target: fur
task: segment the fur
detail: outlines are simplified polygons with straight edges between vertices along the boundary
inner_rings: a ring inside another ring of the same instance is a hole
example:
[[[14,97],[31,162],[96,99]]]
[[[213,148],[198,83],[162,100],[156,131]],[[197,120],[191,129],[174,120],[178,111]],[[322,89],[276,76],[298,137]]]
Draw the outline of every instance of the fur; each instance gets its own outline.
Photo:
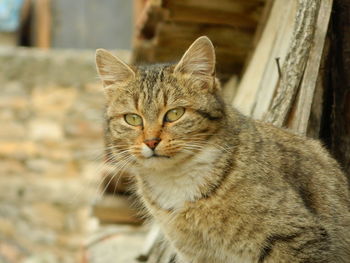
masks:
[[[220,85],[215,76],[215,55],[213,46],[208,38],[202,37],[194,42],[177,65],[151,65],[132,68],[103,52],[97,52],[97,66],[107,92],[106,129],[109,154],[117,167],[127,167],[137,179],[137,191],[149,213],[159,225],[167,240],[176,252],[176,261],[187,263],[227,263],[231,262],[248,263],[275,263],[290,262],[331,263],[350,262],[350,196],[346,179],[339,166],[318,141],[296,135],[286,130],[248,118],[224,103],[220,95]],[[164,122],[166,111],[178,107],[186,108],[184,115],[174,122]],[[124,114],[135,113],[142,117],[144,125],[136,127],[125,123]],[[153,152],[144,142],[154,137],[161,140]],[[117,72],[115,79],[112,72]]]

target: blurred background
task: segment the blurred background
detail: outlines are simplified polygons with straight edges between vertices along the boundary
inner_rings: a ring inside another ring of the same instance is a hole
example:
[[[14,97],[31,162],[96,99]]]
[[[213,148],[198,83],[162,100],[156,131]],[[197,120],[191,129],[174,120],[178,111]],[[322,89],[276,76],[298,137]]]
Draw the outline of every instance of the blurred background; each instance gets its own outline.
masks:
[[[272,105],[284,71],[284,63],[293,56],[289,55],[299,6],[298,1],[282,0],[133,0],[0,0],[0,263],[70,263],[138,262],[146,259],[139,255],[149,253],[150,245],[145,243],[147,227],[132,205],[135,201],[129,191],[130,176],[122,171],[116,172],[105,160],[103,125],[104,98],[94,65],[94,49],[107,48],[127,63],[173,62],[178,60],[193,41],[199,36],[206,35],[213,41],[217,55],[217,74],[222,82],[225,99],[246,114],[263,120]],[[350,129],[344,128],[350,117],[344,113],[349,88],[339,89],[335,94],[328,86],[332,83],[329,55],[331,36],[328,24],[333,2],[326,0],[319,7],[323,20],[313,20],[318,38],[311,50],[320,55],[318,59],[301,63],[300,70],[311,70],[304,77],[309,83],[300,82],[299,88],[313,87],[311,99],[303,103],[303,92],[291,101],[292,110],[283,125],[312,137],[321,138],[346,169],[350,172]],[[300,126],[298,116],[307,117],[307,122]],[[301,109],[308,109],[307,115],[294,113]]]
[[[231,83],[236,83],[236,75],[241,72],[249,52],[254,45],[255,33],[265,5],[265,0],[239,1],[224,0],[219,4],[212,1],[81,0],[0,0],[0,262],[10,263],[19,262],[33,263],[40,262],[133,262],[144,251],[144,240],[147,227],[139,226],[142,222],[131,205],[134,201],[127,189],[129,182],[127,174],[121,172],[117,174],[104,162],[103,117],[104,98],[94,65],[94,49],[99,48],[109,49],[126,62],[141,63],[176,61],[196,38],[203,35],[209,36],[215,44],[217,52],[219,75],[225,82],[232,78]]]
[[[101,1],[93,0],[78,0],[74,1],[62,0],[57,1],[45,0],[5,0],[1,2],[0,17],[1,45],[14,45],[47,48],[64,48],[87,49],[95,49],[102,46],[111,49],[123,49],[130,50],[133,30],[133,1],[111,0],[105,0]]]

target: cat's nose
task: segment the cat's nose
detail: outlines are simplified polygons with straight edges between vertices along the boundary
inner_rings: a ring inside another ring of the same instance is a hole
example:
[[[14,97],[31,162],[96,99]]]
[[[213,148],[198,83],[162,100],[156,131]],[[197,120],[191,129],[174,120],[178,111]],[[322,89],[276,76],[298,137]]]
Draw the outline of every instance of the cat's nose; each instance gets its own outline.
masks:
[[[153,139],[148,139],[144,141],[144,142],[147,146],[153,150],[154,150],[161,140],[160,138],[151,138]]]

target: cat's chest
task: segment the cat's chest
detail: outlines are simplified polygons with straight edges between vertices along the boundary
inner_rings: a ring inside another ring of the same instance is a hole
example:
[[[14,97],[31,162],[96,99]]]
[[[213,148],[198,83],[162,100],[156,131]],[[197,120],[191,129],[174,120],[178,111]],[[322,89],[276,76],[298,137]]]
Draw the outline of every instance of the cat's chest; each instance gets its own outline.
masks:
[[[220,151],[211,147],[207,147],[207,148],[190,160],[181,162],[166,169],[160,170],[141,170],[139,173],[142,182],[140,186],[142,192],[140,196],[147,196],[160,207],[163,209],[177,209],[182,207],[186,202],[190,202],[199,199],[209,186],[212,177],[213,169],[217,159],[220,155]]]
[[[176,209],[182,207],[184,203],[193,201],[201,197],[202,193],[205,189],[205,185],[212,172],[212,163],[197,162],[191,165],[175,167],[172,169],[165,172],[153,172],[149,177],[147,181],[148,189],[145,189],[152,200],[158,204],[162,209]]]

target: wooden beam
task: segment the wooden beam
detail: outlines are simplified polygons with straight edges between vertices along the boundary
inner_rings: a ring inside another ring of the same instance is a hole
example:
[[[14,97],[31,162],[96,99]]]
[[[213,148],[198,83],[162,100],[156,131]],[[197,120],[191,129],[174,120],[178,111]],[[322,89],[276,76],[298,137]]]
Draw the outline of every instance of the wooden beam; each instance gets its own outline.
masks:
[[[194,8],[199,7],[212,10],[231,10],[234,12],[246,13],[255,9],[255,8],[263,6],[267,0],[233,0],[235,1],[229,0],[222,0],[218,1],[208,0],[180,0],[182,1],[174,0],[163,0],[163,7],[168,8],[175,6],[190,7]]]
[[[255,29],[257,24],[257,19],[255,13],[249,15],[242,13],[234,13],[229,10],[215,10],[205,9],[200,7],[196,8],[190,8],[181,6],[177,6],[177,8],[172,8],[169,13],[167,19],[176,22],[192,22],[205,24],[218,25],[227,25],[235,27],[242,28]]]

